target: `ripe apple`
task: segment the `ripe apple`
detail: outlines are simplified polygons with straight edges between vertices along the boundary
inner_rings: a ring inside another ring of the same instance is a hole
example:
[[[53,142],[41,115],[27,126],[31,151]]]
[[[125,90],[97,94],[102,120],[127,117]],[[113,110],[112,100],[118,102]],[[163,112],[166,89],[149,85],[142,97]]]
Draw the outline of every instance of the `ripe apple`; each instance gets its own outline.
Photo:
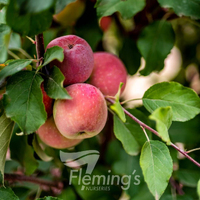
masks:
[[[63,62],[58,62],[60,61],[55,60],[51,62],[50,66],[56,65],[61,71],[65,77],[64,84],[64,86],[75,83],[79,83],[84,82],[88,79],[92,72],[94,65],[93,51],[92,50],[88,43],[83,39],[75,35],[68,35],[66,36],[62,36],[57,38],[53,40],[47,45],[47,49],[54,46],[59,46],[63,48],[64,50],[64,58]]]
[[[102,31],[104,32],[108,30],[111,24],[112,20],[113,19],[109,16],[105,16],[100,19],[100,23],[99,24]]]
[[[69,3],[62,11],[57,14],[56,13],[53,17],[55,21],[59,23],[63,26],[65,27],[69,26],[73,26],[77,20],[83,13],[85,9],[85,4],[84,0],[76,0],[76,1]]]
[[[80,143],[83,140],[77,139],[69,139],[63,136],[58,130],[54,122],[53,116],[47,119],[47,120],[36,132],[39,136],[42,141],[49,146],[55,148],[59,149],[63,149],[67,148],[72,147]]]
[[[119,87],[121,81],[122,82],[124,83],[123,87],[121,89],[121,94],[125,88],[126,83],[127,79],[127,72],[125,67],[121,60],[116,56],[110,53],[106,52],[95,52],[94,55],[94,67],[93,71],[89,80],[89,83],[95,86],[100,89],[100,90],[104,95],[115,96],[118,91]]]
[[[73,99],[67,100],[56,100],[54,104],[53,113],[55,123],[58,129],[65,137],[73,139],[78,139],[89,138],[94,136],[101,132],[101,131],[105,125],[107,118],[107,107],[106,102],[102,93],[95,87],[89,84],[85,83],[76,83],[78,84],[73,84],[65,88],[67,91],[72,98]]]
[[[41,86],[42,93],[43,97],[43,101],[45,108],[45,109],[47,113],[47,117],[50,117],[53,113],[53,99],[50,98],[47,94],[44,89],[44,83],[42,83]]]

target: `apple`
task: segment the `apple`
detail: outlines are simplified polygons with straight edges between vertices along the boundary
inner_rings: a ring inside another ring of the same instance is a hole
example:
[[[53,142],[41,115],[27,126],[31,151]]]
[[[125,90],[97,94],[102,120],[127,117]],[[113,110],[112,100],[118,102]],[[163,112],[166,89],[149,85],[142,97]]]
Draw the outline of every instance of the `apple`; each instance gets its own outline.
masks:
[[[57,14],[56,14],[53,16],[54,20],[60,24],[65,27],[72,26],[74,26],[77,20],[83,13],[85,9],[85,4],[84,0],[77,0],[75,1],[70,3],[65,6],[65,7],[62,11]]]
[[[107,107],[106,102],[102,93],[95,87],[89,84],[85,83],[76,83],[78,84],[73,84],[65,88],[67,91],[72,98],[73,99],[67,100],[56,100],[54,104],[53,110],[53,114],[56,126],[63,136],[73,139],[78,139],[89,138],[94,136],[101,132],[104,127],[107,120]]]
[[[79,139],[69,139],[63,136],[58,130],[54,122],[53,116],[52,116],[46,120],[46,121],[36,132],[41,140],[42,141],[47,145],[54,148],[59,149],[63,149],[72,147],[78,144],[83,140]]]
[[[109,16],[105,16],[101,18],[99,24],[102,31],[104,32],[108,30],[112,22],[112,18]]]
[[[94,61],[93,52],[89,44],[83,39],[75,35],[68,35],[66,36],[62,36],[57,38],[53,40],[47,45],[47,49],[54,46],[59,46],[63,48],[64,50],[64,59],[62,63],[57,60],[52,61],[50,64],[51,67],[55,65],[59,68],[65,77],[64,83],[64,87],[71,84],[84,82],[88,79],[92,72],[94,65]]]
[[[101,92],[105,95],[111,96],[115,96],[118,91],[120,83],[120,82],[124,83],[121,89],[121,94],[125,88],[126,83],[127,79],[127,72],[125,67],[122,61],[116,56],[110,53],[106,52],[95,52],[94,55],[94,67],[93,71],[89,80],[89,83],[95,86],[100,89]]]
[[[50,117],[53,113],[53,99],[50,98],[47,94],[44,89],[44,83],[42,83],[41,86],[42,93],[43,97],[43,101],[45,108],[46,113],[47,111],[47,117]]]

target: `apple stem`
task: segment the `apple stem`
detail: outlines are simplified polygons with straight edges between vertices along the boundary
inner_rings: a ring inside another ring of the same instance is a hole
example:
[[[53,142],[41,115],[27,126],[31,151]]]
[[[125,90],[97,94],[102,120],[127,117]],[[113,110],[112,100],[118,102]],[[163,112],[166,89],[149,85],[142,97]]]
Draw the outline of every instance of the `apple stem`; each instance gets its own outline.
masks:
[[[158,132],[144,123],[134,116],[124,108],[122,107],[123,110],[125,114],[135,121],[137,123],[142,127],[144,128],[142,129],[146,129],[150,131],[160,138],[161,138]],[[188,159],[192,162],[199,167],[200,167],[200,163],[199,163],[191,157],[188,154],[188,153],[182,150],[174,144],[171,141],[170,146],[171,146],[178,151]],[[115,101],[107,97],[104,98],[109,102],[113,104],[115,103]]]

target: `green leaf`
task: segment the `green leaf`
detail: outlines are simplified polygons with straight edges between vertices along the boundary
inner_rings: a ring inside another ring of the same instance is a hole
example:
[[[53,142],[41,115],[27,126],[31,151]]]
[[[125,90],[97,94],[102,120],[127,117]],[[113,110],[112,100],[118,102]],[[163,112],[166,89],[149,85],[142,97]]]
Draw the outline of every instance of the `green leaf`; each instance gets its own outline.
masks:
[[[55,66],[51,69],[49,77],[44,83],[44,87],[46,92],[48,96],[54,99],[71,99],[71,98],[67,92],[65,88],[63,88],[63,86],[64,76],[60,70],[60,69]]]
[[[161,107],[171,106],[172,108],[173,115],[172,120],[175,121],[185,121],[189,120],[193,118],[198,114],[200,113],[200,100],[198,96],[192,89],[185,87],[180,84],[176,82],[163,82],[154,85],[148,89],[145,93],[143,97],[143,103],[146,109],[151,113],[158,108]]]
[[[2,187],[0,188],[0,192],[1,196],[0,194],[0,200],[19,200],[19,199],[14,193],[11,188],[6,188]]]
[[[52,8],[54,1],[52,0],[48,0],[44,2],[39,0],[33,1],[29,0],[25,1],[17,0],[10,0],[10,2],[7,8],[7,12],[6,17],[7,23],[12,29],[12,30],[25,36],[25,35],[32,36],[41,33],[49,28],[52,22],[53,9]]]
[[[117,100],[116,99],[115,103],[110,106],[110,107],[119,117],[122,121],[122,122],[126,122],[126,117],[121,105],[119,101]]]
[[[123,146],[123,147],[128,154],[132,155],[136,155],[138,154],[140,150],[140,146],[134,137],[134,136],[121,120],[115,115],[114,116],[114,133],[117,139],[120,140]]]
[[[121,81],[119,87],[117,94],[115,96],[115,100],[114,105],[113,103],[110,107],[119,117],[123,122],[126,122],[126,117],[122,107],[119,100],[120,99],[121,89],[123,85],[123,84]]]
[[[0,0],[0,4],[7,5],[8,4],[8,0]]]
[[[14,126],[14,122],[12,121],[3,114],[0,118],[0,156],[0,176],[1,174],[0,181],[0,185],[3,184],[4,184],[4,170],[5,162],[7,151],[9,146],[12,133]]]
[[[56,14],[60,12],[69,4],[76,1],[77,0],[57,0],[56,2],[56,6],[55,10],[57,10],[55,12]]]
[[[170,0],[158,0],[158,1],[162,7],[171,8],[172,8],[177,15],[182,16],[184,15],[187,16],[198,19],[200,19],[200,2],[197,0],[176,0],[178,1]]]
[[[122,60],[126,67],[127,68],[128,74],[133,75],[137,72],[141,64],[141,55],[138,49],[134,40],[129,38],[125,38],[123,42],[123,45],[119,53],[119,56],[121,60]]]
[[[168,144],[170,145],[171,142],[169,137],[168,130],[170,127],[172,123],[172,118],[173,116],[172,109],[169,105],[168,107],[160,107],[155,110],[149,117],[151,119],[156,121],[156,130],[158,131],[159,135],[162,139],[164,141]]]
[[[104,16],[108,16],[111,15],[116,12],[120,12],[123,18],[126,19],[133,17],[133,16],[144,8],[145,4],[145,0],[129,0],[125,1],[113,0],[97,0],[97,2],[95,6],[97,9],[97,14],[99,18]]]
[[[9,25],[8,27],[6,24],[0,24],[0,56],[1,54],[0,59],[0,63],[4,63],[6,61],[7,57],[7,50],[8,42],[10,31]]]
[[[173,170],[173,163],[168,149],[165,144],[159,141],[147,141],[144,145],[141,152],[140,162],[140,166],[141,166],[145,181],[146,182],[151,193],[154,195],[155,199],[159,199],[168,185],[168,182]]]
[[[39,164],[38,163],[34,156],[34,151],[32,147],[28,144],[27,139],[28,141],[28,136],[22,135],[24,136],[19,136],[15,134],[13,134],[11,141],[10,149],[11,153],[11,158],[17,161],[21,164],[22,167],[24,167],[25,171],[26,174],[29,175],[33,174],[33,172],[37,169]]]
[[[164,65],[164,60],[170,52],[173,46],[174,46],[175,38],[174,32],[172,26],[169,22],[163,21],[156,21],[144,28],[142,32],[140,33],[139,38],[137,41],[137,46],[140,51],[146,62],[145,68],[144,69],[140,71],[141,75],[148,75],[153,71],[159,71],[163,69]]]
[[[6,115],[16,122],[19,126],[22,131],[26,134],[32,133],[38,129],[45,121],[47,117],[44,106],[42,94],[41,90],[40,85],[43,80],[40,76],[33,71],[20,71],[14,75],[9,78],[7,85],[4,102]]]
[[[27,66],[33,61],[25,59],[21,59],[19,60],[15,60],[11,62],[9,62],[8,66],[4,67],[0,72],[0,81],[5,78],[14,74],[20,71]]]
[[[64,49],[58,46],[53,46],[55,47],[52,47],[48,49],[47,50],[44,55],[44,61],[43,66],[47,65],[47,64],[56,59],[61,62],[63,61],[64,57],[64,52],[63,54]]]
[[[197,184],[197,193],[199,198],[200,198],[200,178]]]
[[[177,170],[175,174],[179,181],[179,182],[185,186],[197,188],[196,187],[200,178],[200,172],[196,170],[182,169],[178,169],[180,170]]]
[[[36,200],[64,200],[56,197],[47,196],[49,197],[39,198]]]
[[[32,144],[34,149],[37,154],[41,159],[42,160],[46,162],[48,162],[52,160],[54,158],[49,156],[44,152],[44,148],[43,150],[40,144],[36,135],[34,135],[34,138]]]

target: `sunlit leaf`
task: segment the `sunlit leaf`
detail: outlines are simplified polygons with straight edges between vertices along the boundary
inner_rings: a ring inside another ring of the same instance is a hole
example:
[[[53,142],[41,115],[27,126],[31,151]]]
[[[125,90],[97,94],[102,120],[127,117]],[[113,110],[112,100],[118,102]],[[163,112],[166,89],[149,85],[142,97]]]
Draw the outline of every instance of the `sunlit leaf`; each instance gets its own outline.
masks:
[[[3,181],[4,175],[4,169],[6,156],[10,142],[11,137],[14,125],[14,122],[10,119],[5,116],[5,114],[3,114],[0,118],[0,156],[1,154],[0,159],[0,184],[4,184],[4,179]]]
[[[200,113],[200,99],[196,93],[191,89],[183,86],[180,84],[176,82],[163,82],[154,85],[148,89],[145,93],[143,97],[143,103],[146,109],[151,113],[158,108],[161,107],[171,106],[173,114],[172,120],[175,121],[185,121],[189,120],[193,118],[198,114]]]
[[[140,162],[140,166],[141,166],[145,181],[147,184],[149,189],[156,199],[159,199],[165,190],[168,184],[169,178],[170,178],[173,171],[173,163],[168,149],[165,144],[159,141],[147,141],[144,145],[141,152]]]

